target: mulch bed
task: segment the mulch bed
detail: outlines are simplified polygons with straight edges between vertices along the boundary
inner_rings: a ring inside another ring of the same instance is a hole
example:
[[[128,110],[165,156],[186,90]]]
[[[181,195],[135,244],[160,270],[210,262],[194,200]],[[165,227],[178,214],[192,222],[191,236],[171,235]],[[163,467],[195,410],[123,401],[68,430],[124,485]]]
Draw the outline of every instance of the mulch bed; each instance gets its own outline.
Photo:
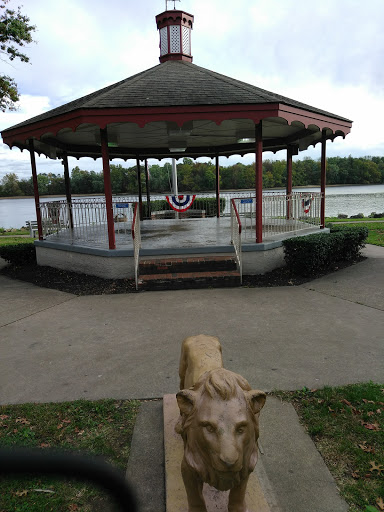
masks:
[[[31,283],[41,287],[50,288],[80,296],[85,295],[96,295],[130,293],[137,293],[135,287],[135,281],[132,279],[105,279],[98,277],[83,274],[30,264],[29,265],[16,267],[9,265],[0,270],[0,274],[15,279]],[[309,277],[294,275],[284,267],[275,270],[265,274],[252,276],[249,275],[243,276],[243,287],[266,287],[289,286],[297,286],[311,281],[319,277],[336,272],[343,268],[350,267],[351,263],[342,262],[337,266],[333,267]],[[352,265],[367,258],[362,257],[357,261],[352,264]]]

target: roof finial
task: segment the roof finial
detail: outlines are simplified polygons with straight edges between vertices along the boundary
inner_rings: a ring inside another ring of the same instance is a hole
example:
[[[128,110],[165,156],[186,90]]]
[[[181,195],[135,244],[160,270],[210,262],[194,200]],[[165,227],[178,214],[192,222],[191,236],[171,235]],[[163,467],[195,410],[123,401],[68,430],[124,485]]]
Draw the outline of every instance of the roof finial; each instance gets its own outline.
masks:
[[[174,9],[176,9],[175,4],[176,1],[180,2],[181,0],[166,0],[166,12],[168,9],[168,2],[172,2],[173,1],[174,5]]]
[[[194,16],[183,11],[175,9],[167,10],[156,16],[156,22],[160,37],[160,63],[172,60],[183,60],[188,62],[192,62],[191,45],[191,31],[193,27]],[[181,0],[166,0],[166,4],[170,1],[176,2]]]

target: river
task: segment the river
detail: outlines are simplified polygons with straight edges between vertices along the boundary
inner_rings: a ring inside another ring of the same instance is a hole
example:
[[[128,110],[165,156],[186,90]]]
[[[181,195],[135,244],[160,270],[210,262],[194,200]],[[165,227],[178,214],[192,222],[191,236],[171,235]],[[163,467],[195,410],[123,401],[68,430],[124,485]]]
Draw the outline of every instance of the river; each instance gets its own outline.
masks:
[[[354,215],[362,212],[366,217],[373,212],[381,213],[384,212],[384,184],[378,185],[364,185],[332,186],[326,188],[326,208],[325,212],[327,217],[336,216],[339,214]],[[12,228],[18,228],[24,225],[27,220],[36,220],[35,206],[33,198],[20,198],[14,199],[0,198],[0,226],[7,229]],[[313,187],[307,187],[303,188],[294,188],[294,191],[319,191],[319,188]],[[223,192],[223,195],[230,195],[235,198],[238,192]],[[40,201],[52,201],[52,198],[42,197]],[[64,199],[64,197],[58,197],[54,199]]]

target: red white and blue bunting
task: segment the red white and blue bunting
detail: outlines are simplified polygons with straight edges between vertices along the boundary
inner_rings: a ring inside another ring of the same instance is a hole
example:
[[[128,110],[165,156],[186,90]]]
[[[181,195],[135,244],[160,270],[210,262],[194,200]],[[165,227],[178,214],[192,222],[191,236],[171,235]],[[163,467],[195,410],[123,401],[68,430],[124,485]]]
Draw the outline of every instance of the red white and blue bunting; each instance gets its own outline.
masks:
[[[192,205],[196,197],[196,195],[180,195],[174,196],[166,196],[166,199],[171,208],[177,212],[183,212],[189,209]]]
[[[311,206],[312,202],[312,198],[307,196],[302,199],[302,206],[305,214],[309,213]]]

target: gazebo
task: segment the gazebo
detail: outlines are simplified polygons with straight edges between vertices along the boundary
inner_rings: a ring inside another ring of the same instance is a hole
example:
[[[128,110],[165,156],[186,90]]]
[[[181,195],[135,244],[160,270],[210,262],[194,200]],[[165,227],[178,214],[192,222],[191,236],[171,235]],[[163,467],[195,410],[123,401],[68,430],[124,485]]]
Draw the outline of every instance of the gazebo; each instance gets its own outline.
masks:
[[[295,198],[292,189],[292,157],[312,145],[321,144],[321,190],[316,198],[319,208],[317,228],[324,229],[326,170],[326,141],[349,134],[352,124],[350,120],[192,64],[191,39],[194,17],[183,10],[167,10],[155,17],[160,36],[160,64],[112,85],[2,131],[3,140],[10,148],[16,147],[30,151],[39,238],[36,242],[37,258],[49,249],[55,249],[54,243],[59,227],[59,217],[67,220],[59,229],[70,233],[72,242],[77,226],[75,218],[76,200],[71,198],[68,156],[102,158],[105,198],[102,202],[95,200],[87,203],[87,215],[99,220],[92,225],[105,225],[108,243],[106,248],[83,248],[80,241],[55,247],[73,253],[64,259],[69,262],[79,254],[101,255],[110,261],[111,254],[117,255],[116,234],[116,211],[123,212],[127,204],[124,198],[112,198],[109,162],[115,158],[136,160],[138,169],[138,206],[134,211],[133,237],[137,239],[136,256],[138,260],[139,229],[142,194],[140,176],[140,160],[207,156],[216,160],[216,185],[217,215],[220,215],[219,198],[219,156],[255,154],[255,190],[252,201],[248,201],[249,212],[254,219],[254,246],[263,246],[263,219],[262,152],[287,150],[287,185],[284,203],[283,214],[277,215],[288,226],[294,216],[292,208],[296,200],[303,202],[305,198]],[[41,203],[38,190],[35,153],[55,159],[62,159],[67,197],[65,202]],[[235,201],[232,201],[232,222],[241,224],[241,218]],[[132,257],[133,252],[126,249],[121,256]],[[98,269],[98,275],[108,275],[108,270]],[[94,273],[93,264],[88,264],[90,274]]]

